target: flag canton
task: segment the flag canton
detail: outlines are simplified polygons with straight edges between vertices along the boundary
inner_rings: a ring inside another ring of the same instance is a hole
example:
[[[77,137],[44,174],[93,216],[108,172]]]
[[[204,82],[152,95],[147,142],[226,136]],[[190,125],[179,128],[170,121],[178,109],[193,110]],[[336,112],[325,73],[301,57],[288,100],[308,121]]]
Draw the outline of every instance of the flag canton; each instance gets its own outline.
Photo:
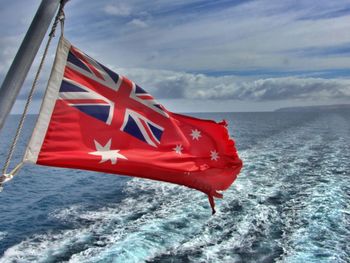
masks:
[[[77,110],[109,125],[111,125],[116,114],[123,114],[123,123],[120,130],[145,143],[153,147],[159,147],[164,129],[158,122],[159,115],[166,118],[170,118],[165,108],[155,100],[152,96],[139,86],[114,72],[76,48],[72,46],[68,54],[64,77],[59,90],[59,99],[65,101],[69,106],[73,107]],[[144,116],[141,110],[134,111],[132,108],[133,103],[124,103],[125,109],[116,111],[116,105],[120,105],[115,100],[120,91],[123,82],[130,83],[129,94],[127,97],[121,98],[125,101],[132,100],[140,105],[138,109],[151,109],[155,116]],[[110,92],[103,92],[106,88]]]

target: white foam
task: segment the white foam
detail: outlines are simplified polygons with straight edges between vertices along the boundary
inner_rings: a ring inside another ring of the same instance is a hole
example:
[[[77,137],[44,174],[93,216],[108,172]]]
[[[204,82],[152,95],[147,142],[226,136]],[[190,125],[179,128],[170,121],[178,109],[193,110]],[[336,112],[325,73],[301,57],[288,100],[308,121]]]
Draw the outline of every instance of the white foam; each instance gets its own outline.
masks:
[[[7,232],[1,232],[0,230],[0,241],[6,237],[8,235]]]

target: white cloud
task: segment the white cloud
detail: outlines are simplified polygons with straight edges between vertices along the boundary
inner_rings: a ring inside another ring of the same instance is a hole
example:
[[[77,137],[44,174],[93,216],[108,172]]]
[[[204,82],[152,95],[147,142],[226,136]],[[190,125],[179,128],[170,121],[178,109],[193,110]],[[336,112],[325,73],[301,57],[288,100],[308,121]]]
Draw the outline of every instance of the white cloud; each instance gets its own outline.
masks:
[[[107,14],[115,16],[128,16],[131,14],[131,10],[130,6],[129,6],[125,3],[117,3],[113,4],[109,4],[104,7],[104,10]]]
[[[144,28],[148,27],[148,24],[146,22],[139,19],[134,19],[128,23],[129,25],[134,26],[140,28]]]

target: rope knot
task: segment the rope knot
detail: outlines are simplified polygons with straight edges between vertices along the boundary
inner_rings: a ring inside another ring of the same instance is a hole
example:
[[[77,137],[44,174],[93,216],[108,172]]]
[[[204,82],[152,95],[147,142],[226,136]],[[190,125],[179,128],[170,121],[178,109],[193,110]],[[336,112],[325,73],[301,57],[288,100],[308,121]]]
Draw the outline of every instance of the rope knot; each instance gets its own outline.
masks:
[[[13,174],[3,174],[0,178],[0,185],[1,185],[13,179]]]
[[[3,188],[3,184],[13,179],[13,175],[11,174],[2,174],[4,175],[0,176],[0,192],[2,192]]]

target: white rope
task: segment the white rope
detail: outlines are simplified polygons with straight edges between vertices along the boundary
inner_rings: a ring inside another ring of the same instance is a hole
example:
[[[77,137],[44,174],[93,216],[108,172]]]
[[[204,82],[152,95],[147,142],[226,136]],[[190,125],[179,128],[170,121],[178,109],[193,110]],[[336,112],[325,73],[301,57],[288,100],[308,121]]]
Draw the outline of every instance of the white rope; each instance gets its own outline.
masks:
[[[61,20],[61,35],[63,34],[64,18],[64,13],[63,9],[65,4],[68,0],[61,0],[60,6],[51,29],[47,43],[37,71],[31,88],[27,98],[26,103],[17,128],[13,141],[11,145],[4,165],[2,170],[2,174],[0,177],[0,193],[2,190],[2,185],[6,182],[10,181],[13,177],[20,169],[23,164],[22,160],[9,174],[7,171],[11,162],[12,157],[19,139],[28,111],[31,102],[34,94],[35,88],[36,90],[38,80],[44,64],[48,51],[50,45],[53,37],[55,36],[55,32],[58,24]]]

